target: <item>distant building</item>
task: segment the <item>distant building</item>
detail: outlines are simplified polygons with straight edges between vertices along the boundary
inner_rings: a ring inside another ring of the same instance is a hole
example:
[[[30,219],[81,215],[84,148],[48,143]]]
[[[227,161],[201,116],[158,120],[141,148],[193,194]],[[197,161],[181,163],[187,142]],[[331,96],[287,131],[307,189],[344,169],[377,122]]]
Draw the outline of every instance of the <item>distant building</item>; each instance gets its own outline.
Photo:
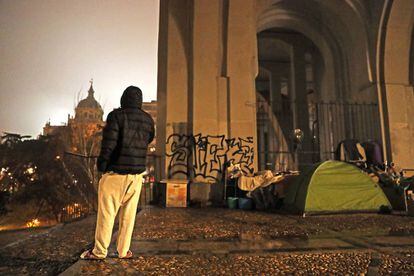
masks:
[[[94,97],[93,81],[88,91],[88,96],[77,104],[75,111],[75,116],[73,117],[68,114],[67,123],[64,125],[51,125],[49,121],[43,128],[43,135],[50,135],[59,136],[61,140],[65,143],[67,150],[71,152],[91,156],[91,155],[95,156],[99,154],[100,144],[102,137],[102,130],[105,125],[103,118],[104,111],[99,103]],[[152,101],[150,102],[143,102],[142,109],[149,113],[156,123],[157,113],[157,101]],[[156,143],[155,138],[149,148],[155,148]]]
[[[68,114],[67,124],[55,126],[50,124],[50,122],[46,123],[43,129],[43,135],[50,135],[59,136],[65,144],[67,149],[72,152],[90,156],[99,154],[102,129],[106,123],[103,120],[103,110],[101,106],[94,97],[93,81],[88,91],[88,96],[84,99],[80,101],[75,109],[75,116],[72,117]]]

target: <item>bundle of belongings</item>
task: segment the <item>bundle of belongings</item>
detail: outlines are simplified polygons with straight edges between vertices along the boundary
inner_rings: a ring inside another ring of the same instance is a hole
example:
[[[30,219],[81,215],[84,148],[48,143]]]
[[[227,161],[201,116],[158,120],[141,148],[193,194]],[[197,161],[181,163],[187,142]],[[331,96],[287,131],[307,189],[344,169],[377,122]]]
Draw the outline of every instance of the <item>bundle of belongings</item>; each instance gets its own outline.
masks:
[[[242,173],[242,171],[238,165],[230,165],[228,169],[230,178],[237,178],[237,183],[238,189],[249,192],[245,196],[252,198],[255,204],[256,210],[261,210],[276,209],[280,207],[282,203],[281,199],[284,197],[286,186],[292,182],[293,177],[299,175],[298,171],[275,172],[268,170],[258,172],[253,175],[255,176],[247,176]]]
[[[366,169],[369,165],[382,167],[384,163],[382,155],[382,150],[381,146],[378,142],[371,140],[361,143],[355,139],[347,139],[340,142],[339,143],[335,152],[335,160],[344,161],[344,162],[353,163],[358,166]]]
[[[335,159],[338,160],[354,164],[369,175],[375,183],[379,183],[382,189],[391,203],[393,210],[406,210],[405,191],[414,189],[414,178],[405,176],[404,173],[406,170],[399,168],[393,163],[384,162],[381,145],[378,142],[370,140],[362,143],[355,139],[346,139],[339,143],[335,153]]]
[[[264,181],[263,185],[256,188],[248,193],[253,200],[255,204],[257,210],[266,210],[281,209],[285,196],[287,188],[292,184],[299,174],[299,171],[292,171],[280,172],[274,173],[270,171],[266,171],[264,172],[260,172],[264,175],[269,175],[265,178],[270,180],[270,175],[274,175],[270,183],[266,185],[266,181]],[[244,187],[245,183],[252,180],[245,179],[248,177],[243,177],[239,179],[239,187]],[[259,174],[258,176],[254,176],[254,178],[264,178],[266,177]]]

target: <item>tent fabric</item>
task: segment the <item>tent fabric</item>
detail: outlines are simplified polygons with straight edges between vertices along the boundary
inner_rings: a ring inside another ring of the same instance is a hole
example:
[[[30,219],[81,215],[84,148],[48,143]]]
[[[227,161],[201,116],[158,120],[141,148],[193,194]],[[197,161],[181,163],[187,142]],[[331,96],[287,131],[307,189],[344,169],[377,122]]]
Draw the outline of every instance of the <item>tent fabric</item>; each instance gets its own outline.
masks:
[[[373,181],[370,177],[355,166],[344,162],[330,160],[315,165],[302,173],[301,175],[288,189],[284,203],[289,210],[302,213],[326,213],[347,212],[370,211],[378,211],[382,208],[387,207],[391,209],[391,205],[379,185]]]

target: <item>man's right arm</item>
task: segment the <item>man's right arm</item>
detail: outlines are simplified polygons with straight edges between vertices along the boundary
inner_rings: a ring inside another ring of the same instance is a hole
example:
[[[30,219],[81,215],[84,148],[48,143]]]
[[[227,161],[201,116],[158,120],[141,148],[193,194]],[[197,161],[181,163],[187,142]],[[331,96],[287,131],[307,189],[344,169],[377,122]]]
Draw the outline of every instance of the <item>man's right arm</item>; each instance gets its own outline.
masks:
[[[153,141],[155,134],[155,128],[154,124],[155,125],[154,121],[150,115],[151,121],[151,128],[149,140],[148,144],[149,144]]]

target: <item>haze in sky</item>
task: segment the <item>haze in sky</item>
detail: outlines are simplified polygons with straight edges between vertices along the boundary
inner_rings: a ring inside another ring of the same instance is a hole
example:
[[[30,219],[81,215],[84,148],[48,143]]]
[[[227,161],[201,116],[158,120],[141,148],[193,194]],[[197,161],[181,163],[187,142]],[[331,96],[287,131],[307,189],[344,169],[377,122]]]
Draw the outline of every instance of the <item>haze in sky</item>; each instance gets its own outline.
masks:
[[[74,116],[74,108],[79,90],[82,98],[86,97],[90,78],[94,80],[95,97],[101,104],[105,110],[104,118],[114,108],[119,107],[120,96],[125,88],[130,85],[137,85],[143,92],[145,101],[156,99],[158,19],[159,0],[0,0],[0,132],[7,131],[36,136],[42,132],[42,128],[49,119],[52,125],[66,122],[68,113]]]

